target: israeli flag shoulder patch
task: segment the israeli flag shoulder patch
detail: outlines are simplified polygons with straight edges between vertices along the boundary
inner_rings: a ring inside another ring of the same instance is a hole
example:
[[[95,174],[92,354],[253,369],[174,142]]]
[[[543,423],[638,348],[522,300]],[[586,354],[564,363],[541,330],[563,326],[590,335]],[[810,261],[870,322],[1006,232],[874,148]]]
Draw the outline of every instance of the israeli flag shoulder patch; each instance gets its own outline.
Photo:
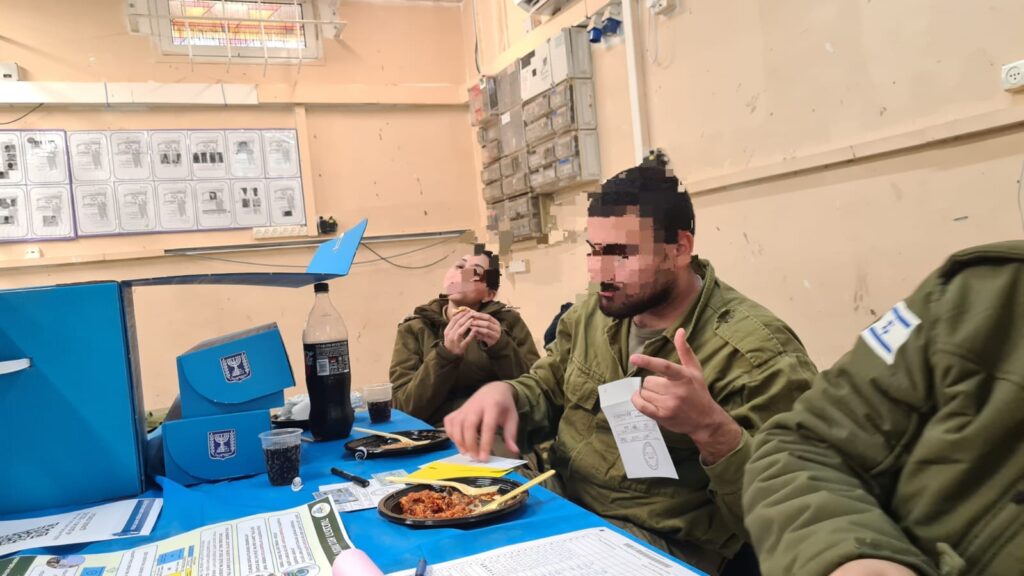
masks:
[[[895,305],[878,320],[861,333],[861,337],[868,346],[887,364],[892,365],[898,350],[909,338],[914,329],[921,323],[920,318],[913,313],[903,300]]]

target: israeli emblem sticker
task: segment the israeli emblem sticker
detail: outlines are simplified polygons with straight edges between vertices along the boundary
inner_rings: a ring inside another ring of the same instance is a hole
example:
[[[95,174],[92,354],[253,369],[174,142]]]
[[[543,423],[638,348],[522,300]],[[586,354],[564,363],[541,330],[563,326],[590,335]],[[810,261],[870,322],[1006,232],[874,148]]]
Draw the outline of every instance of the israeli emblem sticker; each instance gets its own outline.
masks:
[[[234,457],[237,453],[237,433],[233,428],[228,430],[212,431],[208,432],[208,454],[210,459],[217,460],[226,460]]]
[[[252,374],[250,364],[245,351],[220,358],[220,363],[225,381],[231,383],[241,382],[249,378]]]

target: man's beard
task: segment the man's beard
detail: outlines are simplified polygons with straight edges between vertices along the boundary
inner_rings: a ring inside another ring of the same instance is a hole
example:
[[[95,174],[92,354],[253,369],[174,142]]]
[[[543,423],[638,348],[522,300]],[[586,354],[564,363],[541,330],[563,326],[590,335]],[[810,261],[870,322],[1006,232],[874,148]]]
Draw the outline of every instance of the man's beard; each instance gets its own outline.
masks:
[[[669,281],[648,294],[639,296],[632,300],[626,300],[616,305],[600,297],[598,301],[601,312],[607,316],[617,319],[624,319],[632,317],[662,306],[670,300],[674,292],[675,282]]]

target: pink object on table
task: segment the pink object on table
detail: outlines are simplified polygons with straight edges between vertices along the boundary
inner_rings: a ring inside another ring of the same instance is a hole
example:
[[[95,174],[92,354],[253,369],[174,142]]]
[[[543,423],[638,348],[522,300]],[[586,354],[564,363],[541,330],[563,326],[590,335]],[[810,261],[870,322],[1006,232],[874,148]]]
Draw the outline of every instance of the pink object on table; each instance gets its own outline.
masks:
[[[384,576],[384,574],[363,551],[354,548],[342,551],[337,557],[332,566],[332,572],[333,576]]]

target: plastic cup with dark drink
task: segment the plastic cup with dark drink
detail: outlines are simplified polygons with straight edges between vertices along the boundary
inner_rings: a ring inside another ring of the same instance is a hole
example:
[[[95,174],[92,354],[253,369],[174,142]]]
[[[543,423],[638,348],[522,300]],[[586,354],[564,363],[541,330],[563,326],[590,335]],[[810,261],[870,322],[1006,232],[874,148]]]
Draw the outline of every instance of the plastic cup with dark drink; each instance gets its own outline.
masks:
[[[262,432],[259,435],[263,448],[268,476],[271,485],[276,486],[290,485],[299,474],[301,449],[301,436],[302,430],[298,428],[285,428]]]
[[[393,401],[392,398],[392,384],[386,383],[366,387],[363,392],[363,398],[366,404],[370,419],[372,423],[380,423],[390,421]]]

